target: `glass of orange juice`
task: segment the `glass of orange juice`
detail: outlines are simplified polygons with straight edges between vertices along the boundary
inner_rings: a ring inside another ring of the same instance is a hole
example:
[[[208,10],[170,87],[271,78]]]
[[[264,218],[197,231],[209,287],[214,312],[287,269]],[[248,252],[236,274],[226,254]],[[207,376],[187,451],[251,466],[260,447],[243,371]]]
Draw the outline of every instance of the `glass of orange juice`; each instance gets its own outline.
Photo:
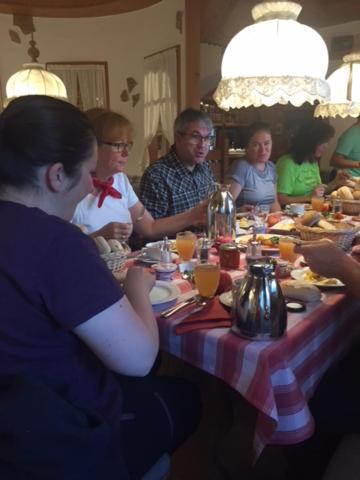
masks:
[[[220,269],[218,264],[203,263],[195,266],[194,274],[195,284],[198,290],[201,297],[208,298],[212,298],[215,294],[219,284],[220,276]]]
[[[294,263],[298,256],[294,251],[295,244],[294,240],[290,237],[280,237],[279,239],[279,243],[280,257],[284,260],[286,260],[292,263]]]
[[[325,200],[326,199],[322,196],[313,196],[311,199],[311,205],[313,210],[321,212],[323,211],[323,207]]]
[[[179,254],[182,261],[189,261],[193,256],[195,251],[196,245],[196,235],[190,231],[181,232],[177,233],[176,238],[176,248]]]

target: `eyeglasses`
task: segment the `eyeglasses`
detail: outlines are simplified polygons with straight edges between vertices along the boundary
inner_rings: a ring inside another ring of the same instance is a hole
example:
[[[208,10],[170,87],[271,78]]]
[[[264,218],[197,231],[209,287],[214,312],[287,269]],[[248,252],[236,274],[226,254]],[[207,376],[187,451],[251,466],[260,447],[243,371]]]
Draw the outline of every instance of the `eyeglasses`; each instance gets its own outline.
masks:
[[[209,145],[214,143],[215,138],[213,135],[203,136],[199,134],[195,133],[179,133],[183,136],[188,136],[189,138],[189,143],[195,145],[204,142],[205,145]]]
[[[126,143],[124,142],[113,142],[103,141],[99,141],[98,143],[110,146],[113,152],[122,153],[125,149],[130,152],[133,146],[133,142]]]

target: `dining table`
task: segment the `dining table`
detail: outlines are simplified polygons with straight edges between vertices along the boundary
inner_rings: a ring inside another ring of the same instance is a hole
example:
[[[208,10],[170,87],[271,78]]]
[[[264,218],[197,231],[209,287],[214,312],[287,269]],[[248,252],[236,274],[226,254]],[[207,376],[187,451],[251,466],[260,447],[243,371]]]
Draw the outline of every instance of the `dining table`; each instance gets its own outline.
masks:
[[[320,380],[332,364],[340,357],[359,334],[360,324],[359,319],[360,301],[354,299],[344,287],[322,289],[321,300],[307,304],[305,311],[298,313],[288,312],[286,332],[281,338],[257,341],[248,339],[235,334],[230,325],[217,327],[215,322],[209,329],[207,324],[181,334],[177,331],[179,326],[187,316],[186,312],[165,318],[159,315],[164,306],[160,304],[155,307],[160,336],[160,349],[224,381],[250,403],[258,411],[253,441],[254,462],[258,459],[265,446],[272,444],[279,445],[288,445],[302,442],[311,436],[314,430],[314,421],[308,406],[308,402]],[[195,286],[177,272],[171,283],[176,286],[179,292],[175,304],[196,294]],[[244,267],[244,254],[241,254],[239,269],[225,271],[232,281],[242,277],[247,273]],[[218,262],[218,254],[210,254],[210,261]]]

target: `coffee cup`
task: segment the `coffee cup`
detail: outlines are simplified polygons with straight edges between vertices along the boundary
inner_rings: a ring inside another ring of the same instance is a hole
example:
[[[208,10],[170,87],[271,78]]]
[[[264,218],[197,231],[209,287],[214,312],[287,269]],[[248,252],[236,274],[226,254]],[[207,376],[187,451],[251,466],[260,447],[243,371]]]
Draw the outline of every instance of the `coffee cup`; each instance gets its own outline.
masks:
[[[151,247],[145,247],[143,250],[144,255],[150,259],[159,261],[161,258],[161,248],[158,246],[153,246]]]
[[[294,215],[298,215],[300,216],[304,215],[305,211],[305,205],[300,203],[294,203],[290,204],[290,213]]]

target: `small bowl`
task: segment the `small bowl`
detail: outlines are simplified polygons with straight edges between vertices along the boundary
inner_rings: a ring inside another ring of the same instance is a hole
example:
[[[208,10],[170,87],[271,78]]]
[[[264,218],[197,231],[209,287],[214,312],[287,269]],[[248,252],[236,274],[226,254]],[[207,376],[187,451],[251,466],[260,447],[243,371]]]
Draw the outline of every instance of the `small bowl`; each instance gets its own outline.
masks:
[[[157,280],[168,281],[172,280],[174,274],[177,268],[177,266],[173,263],[157,263],[152,266],[152,267],[155,271]]]

